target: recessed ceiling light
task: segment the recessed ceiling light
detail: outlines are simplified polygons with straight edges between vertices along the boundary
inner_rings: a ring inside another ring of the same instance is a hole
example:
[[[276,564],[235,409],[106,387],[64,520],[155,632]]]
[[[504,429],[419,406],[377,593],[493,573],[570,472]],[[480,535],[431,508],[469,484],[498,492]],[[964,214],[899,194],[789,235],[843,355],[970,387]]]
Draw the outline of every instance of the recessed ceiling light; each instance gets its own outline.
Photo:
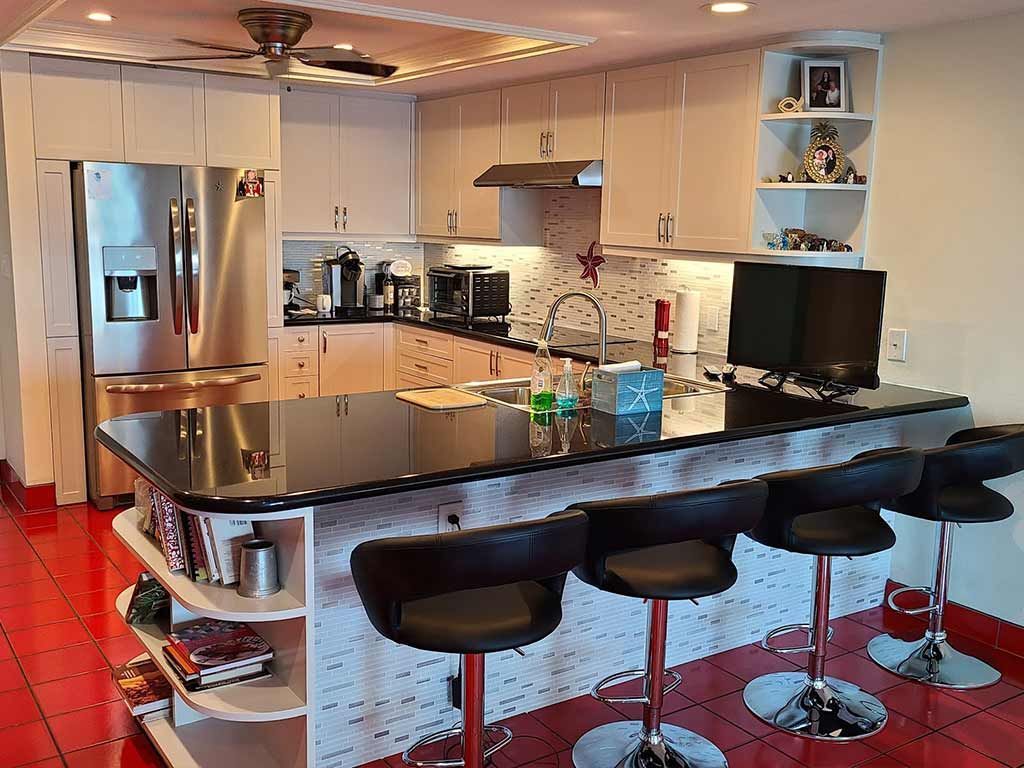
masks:
[[[333,46],[336,50],[337,49],[349,51],[353,50],[354,45],[347,43],[340,43]]]
[[[732,1],[727,2],[713,2],[707,3],[702,7],[707,11],[718,14],[739,14],[753,9],[756,4],[752,2]]]
[[[112,22],[116,18],[109,13],[101,11],[90,12],[87,16],[89,20],[97,22]]]

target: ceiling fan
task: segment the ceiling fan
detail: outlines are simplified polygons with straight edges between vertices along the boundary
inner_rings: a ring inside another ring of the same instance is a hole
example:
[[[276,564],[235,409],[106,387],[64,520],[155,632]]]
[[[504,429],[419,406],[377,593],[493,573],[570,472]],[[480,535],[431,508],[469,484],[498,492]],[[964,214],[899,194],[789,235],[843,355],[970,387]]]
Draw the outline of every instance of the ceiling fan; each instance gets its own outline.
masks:
[[[237,19],[258,46],[256,50],[180,38],[176,41],[209,50],[225,52],[217,55],[163,57],[147,59],[151,62],[164,62],[243,59],[264,56],[270,75],[279,74],[287,70],[288,60],[293,59],[305,65],[378,78],[388,78],[398,69],[394,66],[375,62],[370,55],[349,46],[296,48],[302,37],[313,25],[312,16],[299,11],[280,9],[249,8],[238,11]]]

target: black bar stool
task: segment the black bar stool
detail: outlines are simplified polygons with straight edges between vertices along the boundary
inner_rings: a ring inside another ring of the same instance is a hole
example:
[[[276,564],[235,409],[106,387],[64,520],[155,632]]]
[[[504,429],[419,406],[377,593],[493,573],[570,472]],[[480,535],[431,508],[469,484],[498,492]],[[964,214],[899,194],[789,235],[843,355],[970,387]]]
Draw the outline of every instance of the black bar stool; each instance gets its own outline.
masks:
[[[888,714],[880,701],[851,683],[825,676],[826,646],[832,630],[828,627],[832,556],[864,556],[887,550],[895,544],[895,534],[880,515],[880,501],[902,495],[917,486],[921,476],[924,456],[915,449],[889,449],[862,454],[845,463],[803,470],[773,473],[759,477],[768,484],[769,492],[765,515],[748,535],[766,546],[816,557],[813,604],[810,624],[783,626],[768,633],[760,645],[775,653],[809,653],[807,672],[777,672],[756,678],[744,688],[744,700],[749,710],[766,723],[792,734],[830,741],[844,741],[869,737],[883,728]],[[809,639],[805,647],[780,648],[770,642],[775,636],[798,629],[806,630]]]
[[[608,703],[626,702],[643,704],[643,721],[610,723],[588,731],[575,744],[572,756],[576,768],[724,768],[727,764],[722,752],[711,742],[681,727],[661,724],[662,697],[680,685],[680,674],[665,669],[668,601],[699,598],[723,592],[734,584],[738,576],[731,557],[736,535],[752,527],[761,517],[768,490],[763,482],[745,481],[707,489],[644,497],[581,503],[558,515],[584,511],[591,522],[585,559],[573,572],[583,581],[603,591],[649,600],[648,644],[645,669],[616,673],[595,684],[590,695]],[[642,677],[645,693],[639,697],[611,697],[601,693],[608,685]],[[664,686],[665,675],[673,680]]]
[[[562,618],[561,599],[567,572],[582,561],[586,544],[587,520],[583,512],[557,518],[441,534],[381,539],[362,543],[352,552],[351,563],[355,584],[370,621],[379,634],[400,644],[428,651],[460,654],[462,666],[462,726],[422,738],[402,755],[408,765],[477,768],[512,739],[509,729],[490,725],[485,729],[498,735],[498,741],[484,749],[484,653],[513,649],[543,639],[556,629]],[[462,759],[416,760],[412,753],[419,748],[453,736],[461,737]]]
[[[899,513],[938,523],[937,563],[932,587],[909,587],[891,592],[888,602],[892,609],[911,615],[929,614],[929,623],[922,639],[908,642],[885,634],[874,638],[867,647],[870,657],[879,665],[900,676],[934,686],[963,689],[993,685],[1001,679],[999,671],[982,661],[955,650],[947,641],[944,620],[948,589],[953,524],[998,522],[1013,515],[1013,506],[1007,498],[983,485],[984,481],[1008,476],[1024,470],[1024,425],[1017,424],[964,430],[951,435],[946,446],[926,451],[922,481],[915,491],[885,506]],[[911,591],[923,592],[931,597],[930,605],[906,610],[895,603],[899,595]]]

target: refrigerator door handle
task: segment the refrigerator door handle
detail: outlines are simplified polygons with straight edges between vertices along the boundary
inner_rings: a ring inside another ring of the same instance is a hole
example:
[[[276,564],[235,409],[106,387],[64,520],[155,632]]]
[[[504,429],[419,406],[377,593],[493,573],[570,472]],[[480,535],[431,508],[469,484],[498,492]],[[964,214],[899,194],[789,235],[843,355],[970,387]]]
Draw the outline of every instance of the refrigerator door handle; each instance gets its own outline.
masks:
[[[233,386],[249,383],[262,380],[261,374],[257,373],[247,374],[200,380],[194,382],[195,386],[200,389]]]
[[[200,279],[201,256],[198,241],[197,223],[194,199],[186,198],[186,217],[189,235],[189,250],[188,248],[190,277],[189,306],[189,329],[192,334],[199,333]]]
[[[171,241],[173,256],[173,325],[175,335],[181,335],[183,331],[184,293],[183,254],[184,248],[180,205],[177,198],[171,198],[169,202]]]
[[[163,392],[183,393],[192,392],[202,389],[233,386],[249,383],[261,380],[261,373],[252,373],[209,379],[205,379],[188,382],[170,382],[146,384],[112,384],[105,387],[106,392],[112,394],[143,394]]]

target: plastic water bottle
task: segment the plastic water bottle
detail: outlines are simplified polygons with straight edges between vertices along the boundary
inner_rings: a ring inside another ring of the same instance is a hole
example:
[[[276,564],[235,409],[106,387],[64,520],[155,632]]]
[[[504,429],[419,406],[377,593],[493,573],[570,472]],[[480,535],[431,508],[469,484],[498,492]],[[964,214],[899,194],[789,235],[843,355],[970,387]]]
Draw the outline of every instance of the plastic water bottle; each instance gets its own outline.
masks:
[[[554,401],[554,395],[552,362],[549,354],[547,342],[539,339],[533,366],[530,389],[531,393],[530,404],[533,411],[551,411]]]
[[[563,358],[563,369],[561,379],[555,393],[555,403],[560,410],[566,410],[575,409],[579,401],[579,392],[574,377],[571,358]]]

